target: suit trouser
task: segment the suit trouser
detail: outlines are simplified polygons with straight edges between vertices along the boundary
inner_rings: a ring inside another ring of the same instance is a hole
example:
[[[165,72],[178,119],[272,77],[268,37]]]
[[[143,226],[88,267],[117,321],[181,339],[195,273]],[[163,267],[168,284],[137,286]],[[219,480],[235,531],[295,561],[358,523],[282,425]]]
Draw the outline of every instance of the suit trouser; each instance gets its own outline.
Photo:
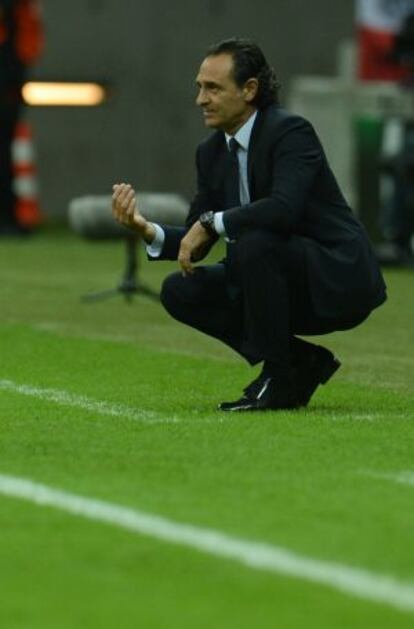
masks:
[[[294,335],[319,335],[355,327],[367,317],[368,312],[342,319],[323,319],[315,313],[308,285],[304,244],[300,237],[285,239],[267,231],[255,230],[243,235],[231,249],[230,262],[197,267],[193,275],[184,277],[178,272],[168,276],[163,283],[161,300],[165,308],[174,318],[224,342],[240,354],[252,365],[264,360],[278,366],[281,372],[286,372],[293,365],[299,363],[303,354],[309,352],[312,346]]]

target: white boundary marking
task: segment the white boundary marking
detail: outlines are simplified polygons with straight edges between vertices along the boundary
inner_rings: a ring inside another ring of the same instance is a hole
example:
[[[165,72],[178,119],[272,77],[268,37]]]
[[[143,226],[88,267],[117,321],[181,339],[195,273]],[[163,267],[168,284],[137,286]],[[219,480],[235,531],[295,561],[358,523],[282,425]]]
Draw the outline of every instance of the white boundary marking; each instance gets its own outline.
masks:
[[[326,416],[333,421],[361,421],[372,422],[386,420],[404,420],[411,421],[407,413],[397,412],[389,412],[389,413],[378,411],[363,413],[354,413],[351,411],[345,411],[341,414],[334,412]],[[314,410],[311,406],[310,411],[318,412],[317,406]]]
[[[188,547],[213,556],[232,560],[256,570],[271,572],[323,585],[359,598],[387,605],[397,609],[414,613],[414,583],[405,583],[391,576],[378,574],[362,569],[302,556],[282,547],[236,538],[220,531],[172,521],[162,517],[137,510],[65,492],[27,479],[6,475],[0,475],[0,494],[29,501],[38,505],[52,507],[89,519],[106,523],[172,544]]]
[[[171,424],[184,423],[189,421],[193,424],[201,423],[205,424],[210,423],[218,424],[235,420],[234,413],[216,413],[212,416],[205,417],[201,419],[193,418],[182,418],[175,416],[166,416],[160,413],[143,409],[137,409],[119,403],[115,404],[105,401],[93,399],[82,395],[78,395],[59,389],[40,387],[28,384],[14,382],[8,379],[0,379],[0,391],[4,391],[34,397],[45,402],[51,402],[59,405],[72,407],[106,416],[118,417],[135,421],[146,424]],[[352,414],[349,410],[342,414],[310,408],[307,413],[311,417],[315,416],[334,421],[374,421],[388,418],[387,414],[381,412]],[[405,419],[407,414],[393,414],[393,418]]]
[[[414,471],[399,471],[401,472],[390,474],[384,475],[384,477],[392,481],[402,484],[414,486]]]
[[[414,486],[414,471],[406,470],[402,470],[397,472],[378,472],[372,471],[364,472],[364,474],[376,479],[385,480],[401,484],[407,485]]]
[[[179,420],[175,417],[168,418],[151,411],[140,409],[135,409],[129,406],[120,404],[114,404],[89,398],[85,396],[76,395],[68,392],[52,388],[42,388],[24,384],[18,384],[10,380],[4,379],[0,379],[0,390],[19,394],[37,398],[43,401],[55,403],[64,406],[73,407],[107,416],[117,417],[150,424],[161,423],[177,423]]]

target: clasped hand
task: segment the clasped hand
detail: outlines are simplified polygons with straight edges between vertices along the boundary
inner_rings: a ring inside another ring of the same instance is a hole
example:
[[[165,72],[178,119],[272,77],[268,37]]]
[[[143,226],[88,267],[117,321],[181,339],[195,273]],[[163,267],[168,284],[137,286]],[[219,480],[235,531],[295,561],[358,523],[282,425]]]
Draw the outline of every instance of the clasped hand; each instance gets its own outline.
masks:
[[[183,276],[191,275],[194,271],[193,262],[197,262],[205,257],[213,244],[214,240],[208,233],[198,220],[193,225],[181,241],[178,257],[178,261],[181,267]]]

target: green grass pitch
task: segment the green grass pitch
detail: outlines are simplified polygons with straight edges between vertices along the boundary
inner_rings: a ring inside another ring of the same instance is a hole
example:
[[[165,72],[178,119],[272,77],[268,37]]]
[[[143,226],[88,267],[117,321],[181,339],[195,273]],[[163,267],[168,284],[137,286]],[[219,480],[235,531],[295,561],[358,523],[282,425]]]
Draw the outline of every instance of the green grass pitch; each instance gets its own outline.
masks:
[[[218,401],[234,398],[254,374],[235,354],[215,341],[173,322],[157,303],[140,296],[129,305],[121,297],[92,304],[80,303],[80,294],[116,285],[124,262],[121,243],[87,243],[63,231],[42,234],[28,241],[0,241],[0,474],[21,477],[75,494],[155,514],[176,522],[217,530],[236,538],[278,546],[306,557],[391,577],[401,584],[414,585],[414,272],[399,270],[386,272],[390,300],[357,329],[319,339],[342,359],[343,366],[328,387],[320,387],[307,410],[224,416],[214,410]],[[234,561],[81,517],[0,494],[0,628],[5,629],[133,628],[188,629],[406,629],[414,627],[414,613],[301,578],[250,568]],[[142,279],[156,290],[175,263],[147,263],[142,255]]]

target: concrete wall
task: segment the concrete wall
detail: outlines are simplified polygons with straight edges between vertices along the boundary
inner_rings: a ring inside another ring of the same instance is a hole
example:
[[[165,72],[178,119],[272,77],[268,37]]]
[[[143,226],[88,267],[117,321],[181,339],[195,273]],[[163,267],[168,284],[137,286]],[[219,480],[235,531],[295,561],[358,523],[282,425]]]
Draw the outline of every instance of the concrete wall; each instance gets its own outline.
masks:
[[[194,79],[205,50],[211,43],[233,35],[252,37],[260,43],[286,88],[291,77],[297,74],[329,75],[335,73],[335,57],[338,41],[353,34],[353,4],[350,0],[336,3],[331,0],[259,0],[248,3],[237,0],[44,0],[44,14],[47,36],[47,46],[42,60],[32,72],[35,79],[102,80],[112,85],[113,95],[109,103],[99,108],[31,108],[27,113],[34,126],[43,210],[49,215],[61,215],[66,212],[68,200],[79,194],[109,192],[112,182],[119,180],[129,181],[142,190],[176,191],[190,197],[194,184],[193,158],[195,146],[206,133],[194,101],[195,94]]]

